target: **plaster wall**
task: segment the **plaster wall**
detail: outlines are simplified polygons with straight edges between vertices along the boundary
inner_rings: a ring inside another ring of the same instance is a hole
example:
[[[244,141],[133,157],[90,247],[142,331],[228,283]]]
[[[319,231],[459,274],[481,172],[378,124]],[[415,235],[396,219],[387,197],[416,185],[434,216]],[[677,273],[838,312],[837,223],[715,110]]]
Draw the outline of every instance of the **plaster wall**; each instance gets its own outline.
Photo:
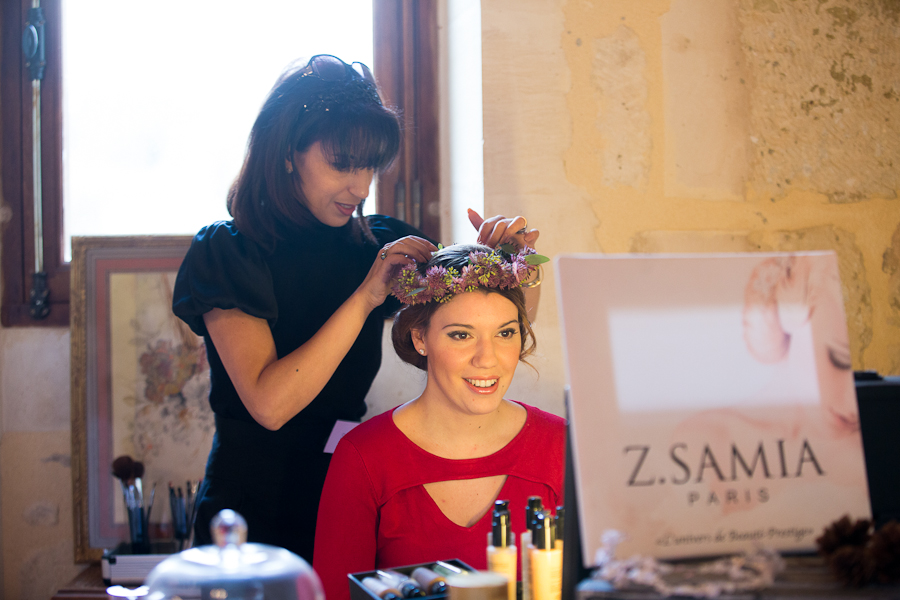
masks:
[[[900,107],[900,1],[886,0],[482,0],[484,212],[524,215],[542,232],[537,248],[549,256],[565,252],[692,252],[830,248],[839,252],[855,368],[900,375],[900,203],[897,199]],[[69,416],[69,339],[67,330],[5,329],[0,331],[0,518],[3,598],[45,599],[83,567],[73,564]],[[509,396],[562,414],[563,373],[552,268],[545,268],[533,370],[523,366]],[[422,381],[412,369],[388,360],[382,370],[383,406],[408,399]]]
[[[595,229],[600,223],[592,209],[590,193],[572,181],[567,173],[566,153],[574,141],[573,115],[567,99],[573,84],[572,70],[560,37],[567,28],[563,3],[553,0],[487,0],[482,2],[483,101],[485,214],[526,215],[530,226],[542,232],[536,246],[541,253],[552,256],[560,252],[595,252],[601,249]],[[564,377],[551,266],[544,265],[544,284],[541,288],[540,308],[534,327],[538,350],[529,360],[534,369],[521,365],[507,396],[564,415],[563,387]]]
[[[543,232],[537,246],[544,255],[575,252],[699,252],[834,249],[839,255],[854,368],[900,374],[900,202],[897,198],[900,127],[900,27],[897,1],[797,0],[487,0],[482,2],[486,213],[522,213]],[[538,326],[540,380],[521,379],[509,395],[559,412],[564,377],[553,288],[544,287]]]
[[[62,585],[84,568],[74,562],[72,486],[69,408],[70,401],[69,334],[68,329],[0,329],[0,407],[4,416],[2,436],[0,440],[0,519],[2,523],[2,597],[32,600],[46,600]]]

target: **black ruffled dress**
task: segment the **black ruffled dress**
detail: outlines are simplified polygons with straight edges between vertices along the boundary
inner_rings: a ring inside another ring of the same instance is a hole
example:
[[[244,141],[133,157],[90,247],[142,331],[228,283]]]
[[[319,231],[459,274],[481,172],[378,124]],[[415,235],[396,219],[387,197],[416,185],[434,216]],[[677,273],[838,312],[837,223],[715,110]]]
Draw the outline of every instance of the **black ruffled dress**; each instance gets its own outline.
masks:
[[[379,368],[384,320],[400,307],[393,295],[369,316],[359,336],[321,393],[307,407],[276,432],[258,425],[245,408],[225,370],[205,327],[203,314],[214,308],[236,309],[269,322],[279,359],[309,340],[364,279],[382,245],[406,235],[424,235],[406,223],[389,217],[376,215],[367,218],[378,245],[354,242],[350,224],[337,229],[320,223],[304,226],[282,223],[283,238],[270,253],[243,235],[232,221],[221,221],[204,228],[196,235],[176,279],[173,300],[174,313],[205,339],[211,375],[210,403],[215,415],[216,431],[201,490],[194,544],[210,543],[209,522],[223,507],[238,511],[248,522],[249,540],[284,547],[312,563],[315,528],[319,499],[331,455],[322,452],[336,419],[359,421],[366,409],[364,399]]]

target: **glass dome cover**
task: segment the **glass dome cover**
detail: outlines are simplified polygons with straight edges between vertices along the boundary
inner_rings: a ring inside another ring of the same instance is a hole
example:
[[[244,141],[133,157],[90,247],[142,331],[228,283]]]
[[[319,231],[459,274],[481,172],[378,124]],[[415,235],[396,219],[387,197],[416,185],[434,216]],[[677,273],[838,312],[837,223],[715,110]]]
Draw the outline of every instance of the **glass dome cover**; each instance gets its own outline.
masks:
[[[212,521],[211,528],[214,544],[189,549],[165,559],[150,572],[146,580],[147,590],[146,600],[167,600],[197,598],[216,600],[325,600],[319,578],[305,560],[285,549],[258,543],[246,543],[247,527],[245,520],[236,512],[227,509],[220,512]]]

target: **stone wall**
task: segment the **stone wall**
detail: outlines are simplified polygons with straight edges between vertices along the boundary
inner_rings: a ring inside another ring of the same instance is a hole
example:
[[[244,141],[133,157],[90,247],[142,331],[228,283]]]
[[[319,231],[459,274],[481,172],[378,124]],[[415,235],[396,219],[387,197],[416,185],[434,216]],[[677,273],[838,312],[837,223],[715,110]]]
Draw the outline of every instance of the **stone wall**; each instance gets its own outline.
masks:
[[[854,368],[900,374],[900,130],[900,3],[895,0],[641,0],[489,0],[482,3],[486,213],[518,211],[543,231],[538,248],[547,255],[569,252],[721,252],[833,249],[839,256]],[[519,398],[560,412],[564,378],[553,289],[545,288],[538,325],[540,379],[523,384]]]

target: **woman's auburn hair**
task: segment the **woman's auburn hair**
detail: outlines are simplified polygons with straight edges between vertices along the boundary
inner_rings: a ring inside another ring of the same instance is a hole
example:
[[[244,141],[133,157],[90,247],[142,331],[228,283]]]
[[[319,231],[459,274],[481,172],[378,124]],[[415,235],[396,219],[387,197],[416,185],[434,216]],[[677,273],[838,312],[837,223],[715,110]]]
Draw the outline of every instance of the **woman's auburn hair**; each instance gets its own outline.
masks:
[[[351,93],[361,87],[375,87],[358,77],[341,81],[324,81],[315,76],[303,76],[304,63],[293,65],[284,72],[269,93],[251,129],[244,161],[227,197],[227,208],[242,233],[268,249],[283,235],[279,223],[285,220],[302,226],[319,222],[306,206],[296,171],[288,173],[285,160],[293,162],[293,152],[305,152],[316,142],[321,142],[325,155],[329,157],[334,167],[341,170],[372,169],[379,172],[389,167],[398,154],[401,140],[400,121],[397,112],[373,100],[369,94]],[[362,215],[362,202],[352,220],[356,241],[375,239]],[[323,96],[331,98],[325,111],[322,100]]]
[[[423,371],[427,371],[428,358],[417,352],[412,339],[413,330],[427,330],[433,315],[443,304],[439,302],[434,301],[422,304],[406,305],[395,315],[391,333],[392,343],[396,353],[401,360]],[[536,350],[536,340],[527,313],[524,293],[521,288],[502,289],[497,288],[480,287],[468,293],[496,293],[509,300],[517,309],[521,343],[519,360],[522,361]],[[434,254],[432,259],[417,268],[423,275],[429,267],[438,265],[447,268],[452,267],[460,271],[468,262],[470,252],[490,252],[491,248],[476,244],[459,244],[443,248]]]

